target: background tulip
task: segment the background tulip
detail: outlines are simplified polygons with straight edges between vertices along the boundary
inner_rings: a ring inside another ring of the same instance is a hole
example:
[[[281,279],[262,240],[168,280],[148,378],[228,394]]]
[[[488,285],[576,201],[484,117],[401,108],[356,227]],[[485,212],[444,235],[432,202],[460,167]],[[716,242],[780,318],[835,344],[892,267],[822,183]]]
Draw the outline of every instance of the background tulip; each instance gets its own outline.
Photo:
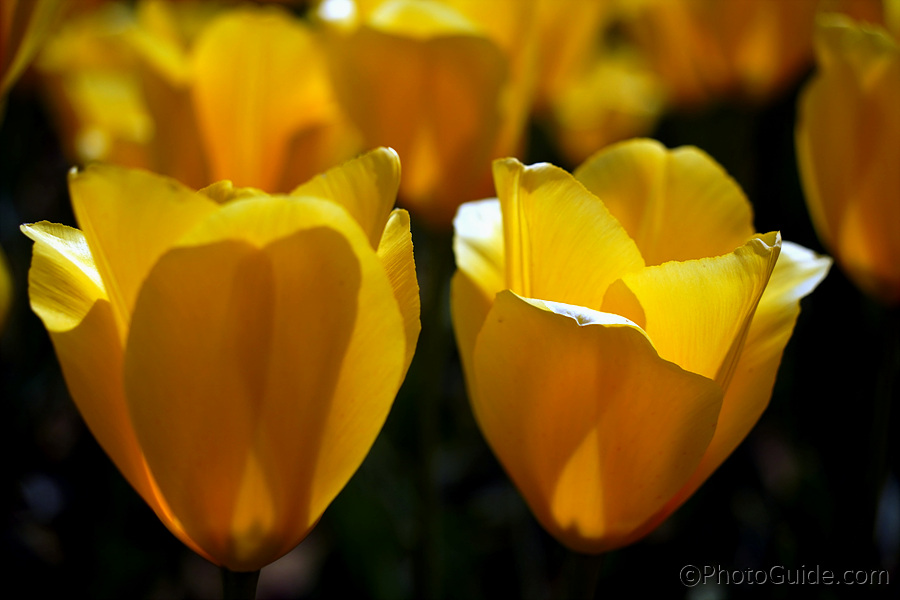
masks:
[[[72,396],[92,432],[123,474],[176,536],[201,555],[234,571],[257,570],[287,552],[306,536],[364,458],[384,422],[411,359],[418,335],[418,298],[407,212],[392,209],[399,178],[397,154],[381,148],[325,173],[281,197],[220,182],[197,193],[169,179],[142,171],[95,165],[70,176],[72,202],[81,230],[44,222],[22,227],[35,242],[29,286],[32,306],[50,332]]]
[[[882,27],[859,23],[839,14],[825,14],[820,17],[816,34],[817,74],[804,91],[799,103],[799,118],[796,130],[797,157],[809,211],[820,237],[857,285],[868,293],[889,304],[900,303],[900,170],[900,57],[899,40]],[[896,17],[895,36],[900,30],[900,17]]]
[[[710,157],[691,147],[668,151],[654,141],[635,141],[615,145],[589,159],[573,176],[547,163],[526,167],[512,158],[493,163],[498,199],[463,205],[456,218],[455,250],[459,269],[453,279],[453,317],[473,410],[485,437],[541,524],[572,550],[595,553],[628,544],[648,533],[689,497],[749,432],[768,402],[781,356],[799,312],[799,299],[810,292],[826,274],[830,261],[780,238],[779,233],[754,234],[750,206],[740,189]]]
[[[391,0],[385,2],[350,4],[355,12],[325,21],[331,24],[328,52],[339,104],[361,132],[367,145],[389,145],[397,150],[404,163],[404,176],[400,191],[401,202],[438,228],[447,227],[457,206],[464,200],[482,197],[489,189],[489,160],[518,151],[531,99],[531,86],[527,78],[531,48],[528,30],[532,23],[529,3],[421,2],[410,0]],[[330,13],[327,6],[319,12],[327,17]]]
[[[306,23],[277,7],[242,6],[233,8],[220,3],[143,0],[132,7],[112,2],[70,20],[42,53],[38,65],[45,78],[48,96],[64,132],[70,160],[79,163],[98,160],[160,172],[198,188],[226,177],[236,184],[286,193],[300,182],[351,156],[361,148],[358,135],[335,104],[319,39]]]
[[[0,7],[0,114],[2,114],[5,96],[14,83],[23,73],[58,20],[62,12],[63,4],[62,0],[6,0]]]
[[[814,14],[819,0],[735,0],[724,2],[716,0],[651,0],[623,5],[629,9],[628,27],[651,58],[655,69],[665,81],[670,99],[676,104],[696,106],[714,99],[731,96],[760,102],[783,90],[800,75],[812,58],[811,38]]]

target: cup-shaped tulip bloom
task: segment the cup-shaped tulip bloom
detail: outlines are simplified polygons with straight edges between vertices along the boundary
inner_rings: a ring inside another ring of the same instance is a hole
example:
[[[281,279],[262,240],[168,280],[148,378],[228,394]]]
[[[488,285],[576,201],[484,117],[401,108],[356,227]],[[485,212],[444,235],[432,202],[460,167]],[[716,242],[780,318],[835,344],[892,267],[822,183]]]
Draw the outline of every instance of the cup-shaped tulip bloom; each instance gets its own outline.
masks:
[[[860,288],[887,303],[900,303],[900,134],[900,42],[884,29],[873,25],[861,25],[842,15],[825,13],[818,21],[816,44],[819,70],[800,98],[796,142],[801,177],[811,217],[820,237],[842,267]],[[899,17],[897,31],[900,35]]]
[[[758,101],[763,101],[782,90],[796,80],[812,60],[812,36],[814,16],[819,0],[651,0],[634,4],[629,21],[629,27],[648,54],[656,69],[667,85],[669,98],[679,105],[695,105],[726,96]]]
[[[498,198],[462,205],[455,220],[457,272],[452,283],[453,320],[473,411],[484,436],[542,526],[575,551],[594,553],[631,543],[652,530],[696,490],[750,431],[769,401],[780,359],[799,313],[799,302],[824,276],[831,261],[781,239],[779,233],[754,234],[750,205],[738,186],[709,156],[692,147],[668,151],[656,142],[639,140],[616,144],[590,158],[573,175],[546,163],[525,167],[513,158],[493,163]]]
[[[337,107],[330,84],[324,54],[317,36],[307,24],[278,6],[229,8],[215,3],[177,3],[160,0],[140,0],[133,9],[113,2],[69,21],[42,54],[37,64],[46,77],[49,98],[60,123],[69,156],[76,162],[102,161],[151,170],[198,188],[227,177],[236,184],[285,193],[304,180],[352,156],[360,147],[358,134]]]
[[[399,180],[399,162],[394,151],[379,149],[318,176],[287,195],[276,196],[222,182],[196,192],[162,175],[110,166],[91,166],[70,176],[70,193],[80,230],[46,222],[22,226],[35,243],[29,282],[31,304],[49,331],[71,395],[92,432],[122,473],[175,535],[207,559],[236,571],[255,570],[283,555],[305,537],[363,460],[383,424],[412,357],[419,330],[419,302],[407,212],[392,209]]]
[[[329,56],[337,98],[346,114],[360,130],[367,145],[389,145],[397,150],[405,166],[399,201],[435,226],[448,226],[459,203],[489,194],[491,158],[517,153],[531,98],[524,78],[528,73],[525,50],[512,56],[508,50],[517,44],[531,49],[528,36],[521,33],[531,21],[523,16],[529,14],[529,2],[422,2],[415,0],[389,0],[378,2],[325,2],[319,11],[329,28]],[[357,12],[334,14],[333,4],[351,7]],[[503,19],[494,18],[500,7],[508,8]]]

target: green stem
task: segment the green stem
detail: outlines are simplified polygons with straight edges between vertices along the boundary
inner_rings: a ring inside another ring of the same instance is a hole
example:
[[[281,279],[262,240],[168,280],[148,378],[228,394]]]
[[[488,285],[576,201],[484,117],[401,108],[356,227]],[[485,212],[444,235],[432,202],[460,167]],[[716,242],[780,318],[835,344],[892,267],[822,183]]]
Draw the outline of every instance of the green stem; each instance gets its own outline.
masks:
[[[223,589],[223,600],[255,600],[257,587],[260,571],[244,572],[235,572],[221,566],[220,570]]]

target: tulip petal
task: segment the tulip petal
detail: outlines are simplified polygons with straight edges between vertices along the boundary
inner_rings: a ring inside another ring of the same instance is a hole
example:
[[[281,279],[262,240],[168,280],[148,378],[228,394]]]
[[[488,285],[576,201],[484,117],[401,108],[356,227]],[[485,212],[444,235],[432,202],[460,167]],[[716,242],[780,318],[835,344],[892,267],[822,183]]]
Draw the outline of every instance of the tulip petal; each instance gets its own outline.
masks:
[[[35,242],[32,265],[29,275],[29,293],[32,307],[50,332],[67,331],[77,326],[98,300],[107,300],[106,292],[87,243],[81,231],[73,228],[44,221],[39,223],[21,226],[22,232]]]
[[[388,32],[364,26],[347,36],[336,35],[329,48],[337,97],[348,116],[360,130],[366,144],[389,146],[395,149],[403,162],[401,197],[410,209],[437,224],[446,225],[461,202],[485,196],[488,165],[501,124],[500,98],[507,71],[507,62],[500,49],[486,38],[459,34],[423,39],[393,31]],[[435,3],[414,3],[424,8]]]
[[[23,2],[10,2],[0,9],[0,60],[0,109],[3,105],[3,98],[37,53],[41,45],[51,32],[62,13],[63,4],[62,0],[32,0]]]
[[[622,280],[635,295],[641,306],[646,323],[645,328],[660,356],[689,371],[715,380],[726,390],[745,340],[753,316],[779,255],[782,240],[777,232],[755,237],[728,255],[683,262],[669,262],[624,276]]]
[[[188,189],[174,180],[142,171],[96,164],[83,170],[70,172],[69,185],[74,211],[110,300],[122,335],[126,334],[136,297],[146,275],[157,259],[185,232],[218,207],[213,201]]]
[[[900,164],[900,112],[896,108],[900,92],[900,46],[882,31],[856,27],[843,16],[827,15],[820,18],[817,41],[821,72],[802,94],[796,135],[798,161],[811,216],[822,239],[857,283],[866,290],[890,302],[900,300],[900,239],[896,234],[896,224],[900,219],[900,175],[895,165]]]
[[[388,148],[378,148],[315,177],[290,192],[294,196],[313,196],[333,201],[343,206],[365,231],[373,248],[378,248],[389,216],[396,201],[400,178],[400,161],[395,150]]]
[[[657,265],[670,260],[682,261],[726,254],[743,244],[754,232],[751,206],[739,186],[712,158],[698,148],[684,147],[670,151],[654,140],[633,140],[613,145],[593,155],[574,172],[574,176],[602,201],[635,241],[648,265]]]
[[[506,287],[523,296],[541,298],[599,309],[603,296],[610,284],[627,273],[634,272],[645,266],[640,252],[632,239],[600,201],[564,170],[545,163],[526,167],[514,158],[494,161],[494,178],[503,215],[506,277]]]
[[[391,284],[396,300],[404,319],[404,329],[406,333],[406,358],[404,372],[408,369],[414,355],[421,327],[420,320],[420,305],[419,288],[416,276],[409,213],[402,209],[396,209],[391,214],[378,247],[377,253]]]
[[[715,434],[698,468],[689,481],[655,518],[654,523],[658,524],[682,504],[721,464],[747,435],[759,419],[769,402],[783,352],[790,338],[800,312],[800,300],[811,292],[825,278],[832,261],[792,242],[784,242],[777,263],[751,323],[746,342],[725,395]]]
[[[210,557],[188,537],[160,494],[150,474],[134,433],[123,392],[122,368],[123,350],[110,303],[107,299],[84,237],[79,230],[46,222],[23,226],[22,231],[35,242],[32,265],[29,275],[29,291],[32,307],[47,327],[65,377],[69,392],[85,422],[100,445],[129,482],[151,507],[167,527],[187,545],[205,557]]]
[[[659,357],[643,332],[621,317],[574,306],[523,299],[506,290],[498,295],[476,344],[473,408],[485,437],[542,524],[568,547],[581,552],[597,552],[621,545],[679,489],[694,470],[714,432],[722,397],[721,388],[710,380],[688,372]]]
[[[295,133],[302,128],[331,120],[334,110],[324,59],[311,33],[302,23],[283,12],[270,7],[265,10],[229,10],[209,25],[195,42],[193,62],[194,102],[210,163],[213,179],[232,179],[239,186],[253,186],[272,191],[279,185],[289,143]]]
[[[505,279],[503,220],[499,201],[495,199],[464,203],[460,206],[454,221],[455,234],[453,244],[456,263],[459,270],[463,272],[476,284],[480,287],[486,297],[492,301],[496,293],[506,288]]]
[[[454,223],[455,234],[453,244],[457,270],[451,280],[451,311],[455,334],[470,398],[477,394],[477,389],[469,383],[475,378],[472,363],[476,338],[486,318],[497,293],[506,288],[505,277],[503,222],[500,204],[496,198],[465,203],[459,207]]]
[[[125,360],[125,384],[138,438],[160,487],[193,540],[233,570],[257,569],[287,552],[305,536],[362,461],[384,421],[401,380],[406,342],[402,318],[387,275],[360,228],[341,207],[324,200],[262,197],[229,202],[159,260],[148,277],[137,302]],[[200,481],[198,486],[184,486],[183,481]]]

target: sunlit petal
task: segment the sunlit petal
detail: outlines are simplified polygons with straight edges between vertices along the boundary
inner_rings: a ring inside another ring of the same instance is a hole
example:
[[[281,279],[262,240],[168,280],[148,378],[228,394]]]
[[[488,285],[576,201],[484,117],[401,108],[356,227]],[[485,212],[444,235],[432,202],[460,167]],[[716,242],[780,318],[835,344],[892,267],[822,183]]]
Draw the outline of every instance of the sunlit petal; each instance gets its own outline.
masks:
[[[389,148],[378,148],[314,177],[291,192],[293,196],[311,196],[330,200],[343,206],[365,231],[373,248],[378,248],[389,216],[396,199],[400,181],[400,160],[395,151]]]
[[[598,152],[574,171],[575,177],[603,202],[637,244],[647,264],[657,265],[670,260],[681,261],[727,254],[754,234],[752,208],[737,183],[709,156],[697,148],[684,147],[668,151],[655,140],[626,141]]]
[[[569,547],[582,552],[597,552],[627,543],[632,533],[680,488],[696,467],[714,431],[723,393],[717,384],[659,358],[643,331],[620,317],[577,307],[525,300],[507,291],[499,294],[478,338],[474,360],[474,385],[479,392],[472,406],[486,438],[541,523]]]
[[[494,172],[498,198],[502,207],[505,243],[506,287],[523,296],[559,301],[597,309],[601,306],[603,295],[613,281],[644,266],[640,252],[625,230],[599,199],[563,170],[548,164],[539,164],[526,167],[513,158],[494,162]]]
[[[98,164],[79,171],[73,170],[69,177],[70,192],[75,213],[111,303],[124,339],[136,297],[146,275],[156,260],[184,233],[204,217],[219,208],[213,201],[188,189],[174,180],[145,172]]]

